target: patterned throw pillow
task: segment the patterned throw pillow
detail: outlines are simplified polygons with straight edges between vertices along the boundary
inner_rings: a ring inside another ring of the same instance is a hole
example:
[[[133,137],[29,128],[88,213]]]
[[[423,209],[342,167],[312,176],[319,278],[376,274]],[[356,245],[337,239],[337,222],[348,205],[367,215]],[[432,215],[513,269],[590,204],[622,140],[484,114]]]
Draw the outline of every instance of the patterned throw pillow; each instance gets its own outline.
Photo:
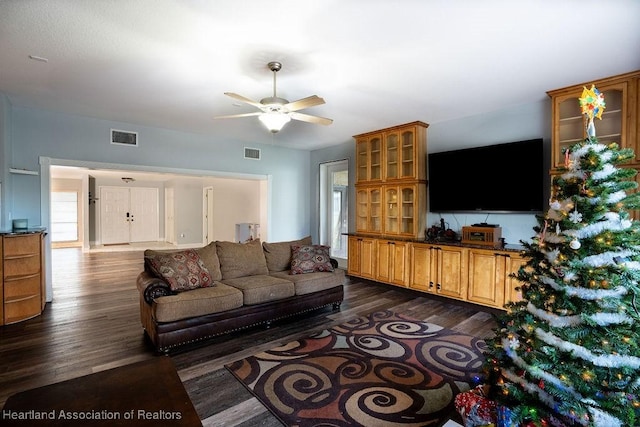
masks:
[[[190,249],[185,251],[175,252],[170,252],[163,254],[158,254],[147,259],[156,274],[168,283],[172,291],[179,292],[190,290],[198,288],[214,286],[214,282],[210,273],[202,261],[197,251]]]
[[[331,272],[335,270],[331,263],[330,256],[330,247],[322,245],[291,245],[292,255],[290,274],[300,274],[316,272]]]

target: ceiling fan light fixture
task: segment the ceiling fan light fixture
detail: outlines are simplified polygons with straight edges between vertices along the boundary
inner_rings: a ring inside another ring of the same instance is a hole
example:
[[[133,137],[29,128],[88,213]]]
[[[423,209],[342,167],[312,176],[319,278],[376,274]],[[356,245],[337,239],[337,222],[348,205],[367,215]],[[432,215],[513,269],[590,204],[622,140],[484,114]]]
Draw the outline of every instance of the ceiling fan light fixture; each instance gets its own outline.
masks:
[[[292,119],[288,114],[276,112],[266,112],[259,115],[259,119],[271,133],[276,133],[282,129],[286,123],[287,123]]]

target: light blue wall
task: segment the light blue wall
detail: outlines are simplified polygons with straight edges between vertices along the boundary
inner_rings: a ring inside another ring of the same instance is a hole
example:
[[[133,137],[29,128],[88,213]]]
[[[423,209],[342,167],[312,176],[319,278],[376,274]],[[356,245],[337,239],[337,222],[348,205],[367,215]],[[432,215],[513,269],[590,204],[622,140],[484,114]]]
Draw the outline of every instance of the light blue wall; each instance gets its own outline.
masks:
[[[271,176],[270,241],[293,239],[309,234],[318,239],[318,223],[319,165],[324,162],[345,159],[349,160],[351,185],[354,177],[354,146],[350,137],[329,148],[309,152],[256,144],[262,151],[262,161],[243,160],[243,144],[232,141],[220,141],[213,136],[187,133],[31,109],[11,107],[4,96],[0,96],[0,135],[4,156],[12,156],[11,162],[3,161],[3,165],[39,171],[39,157],[120,164],[237,173],[263,174]],[[540,137],[544,138],[548,149],[550,142],[550,103],[545,100],[490,113],[432,124],[428,128],[428,151],[433,152]],[[3,208],[6,227],[9,208],[13,218],[26,217],[32,225],[40,224],[41,197],[39,177],[18,175],[7,178],[6,169],[3,173]],[[534,215],[480,214],[444,214],[443,219],[457,231],[461,226],[484,221],[499,223],[503,228],[503,235],[509,244],[530,239],[535,221]],[[126,147],[109,144],[110,128],[124,129],[139,132],[140,147]],[[350,224],[354,224],[355,196],[350,185]],[[428,225],[439,220],[439,214],[428,214]],[[505,187],[487,191],[503,191],[508,198],[508,190],[506,181]],[[4,181],[14,179],[13,188]],[[417,116],[415,120],[426,120]]]
[[[214,135],[201,135],[64,114],[41,110],[13,107],[11,120],[12,130],[11,144],[13,148],[12,166],[39,171],[39,156],[56,159],[188,170],[207,171],[238,174],[257,174],[270,176],[271,188],[270,225],[269,236],[272,241],[294,239],[310,233],[310,196],[308,191],[310,184],[310,155],[308,151],[283,148],[252,143],[252,147],[261,149],[262,160],[244,160],[244,143],[218,140]],[[40,224],[41,210],[49,208],[41,205],[40,180],[36,177],[24,175],[15,180],[14,190],[9,196],[13,201],[13,217],[27,217],[30,224]],[[110,144],[110,128],[139,132],[139,147],[132,147]]]
[[[550,159],[551,115],[551,101],[546,100],[522,105],[489,113],[432,124],[427,129],[427,149],[428,153],[539,138],[543,138],[545,143],[545,158]],[[521,240],[528,241],[534,236],[533,227],[537,224],[535,215],[529,214],[442,214],[442,217],[454,231],[460,232],[462,226],[481,222],[498,223],[502,228],[502,235],[508,244],[518,244]],[[316,239],[318,232],[318,207],[319,181],[318,172],[320,163],[348,158],[349,162],[350,199],[349,208],[351,233],[355,222],[355,195],[353,191],[355,172],[354,156],[355,148],[353,140],[339,145],[312,152],[311,156],[312,230]],[[517,191],[517,183],[509,182],[509,177],[505,177],[504,187],[486,190],[501,192],[508,198],[510,191]],[[428,212],[427,217],[427,225],[439,224],[441,215]],[[451,191],[456,192],[456,186],[465,183],[451,183]],[[548,170],[550,165],[549,159],[543,166],[544,170]],[[416,117],[412,120],[429,121],[421,117]],[[520,159],[513,159],[516,163]],[[370,129],[363,132],[376,130]]]

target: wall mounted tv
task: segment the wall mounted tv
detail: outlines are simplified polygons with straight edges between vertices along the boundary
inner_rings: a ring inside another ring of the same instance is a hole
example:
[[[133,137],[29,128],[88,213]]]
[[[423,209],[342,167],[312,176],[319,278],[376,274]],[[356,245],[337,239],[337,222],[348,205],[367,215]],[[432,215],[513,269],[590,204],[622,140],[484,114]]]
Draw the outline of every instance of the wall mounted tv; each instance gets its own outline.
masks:
[[[544,210],[544,183],[545,177],[544,168],[543,139],[528,140],[428,154],[428,179],[429,211],[434,212],[536,213]]]

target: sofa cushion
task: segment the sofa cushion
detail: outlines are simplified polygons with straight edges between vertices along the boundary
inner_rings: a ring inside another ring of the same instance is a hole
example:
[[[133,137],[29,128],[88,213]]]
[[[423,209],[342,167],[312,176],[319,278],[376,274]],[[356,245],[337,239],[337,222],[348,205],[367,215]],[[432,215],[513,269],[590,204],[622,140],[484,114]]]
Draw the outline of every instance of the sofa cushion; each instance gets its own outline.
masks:
[[[264,241],[262,244],[269,272],[276,272],[290,269],[292,253],[291,246],[294,245],[312,245],[312,240],[311,235],[298,240],[269,243]]]
[[[220,262],[220,267],[223,280],[247,276],[260,275],[267,275],[268,271],[265,258],[260,240],[256,239],[247,243],[241,243],[218,241],[216,243],[217,254]]]
[[[156,298],[152,306],[154,317],[158,322],[170,322],[195,317],[221,312],[241,307],[243,304],[243,296],[242,292],[235,288],[226,285],[220,282],[216,282],[215,286],[197,289],[172,295]]]
[[[209,271],[200,258],[198,252],[192,249],[188,249],[183,251],[160,253],[154,256],[148,257],[148,261],[154,273],[164,280],[168,283],[172,291],[177,292],[181,292],[199,288],[213,286],[214,282]]]
[[[216,246],[215,241],[203,247],[194,250],[199,254],[200,258],[209,272],[213,280],[216,281],[221,280],[222,276],[220,269],[220,265],[216,250]],[[182,250],[156,250],[148,249],[144,251],[145,269],[152,273],[156,273],[149,263],[149,259],[156,256],[164,254],[182,252]]]
[[[224,283],[242,291],[244,298],[244,305],[253,305],[294,296],[295,292],[294,285],[291,281],[267,275],[256,275],[230,279],[224,279]]]
[[[292,275],[316,272],[330,272],[334,270],[330,257],[330,247],[322,245],[292,245],[292,253],[291,268],[290,272]]]
[[[332,272],[316,272],[304,274],[290,275],[290,271],[274,272],[270,273],[271,276],[289,280],[294,283],[295,293],[297,295],[304,295],[332,288],[338,286],[343,285],[345,281],[345,272],[341,269],[336,269]]]
[[[222,276],[220,268],[220,262],[217,253],[216,242],[212,242],[207,245],[203,247],[196,250],[200,256],[201,259],[209,271],[214,281],[218,281],[222,279]]]

